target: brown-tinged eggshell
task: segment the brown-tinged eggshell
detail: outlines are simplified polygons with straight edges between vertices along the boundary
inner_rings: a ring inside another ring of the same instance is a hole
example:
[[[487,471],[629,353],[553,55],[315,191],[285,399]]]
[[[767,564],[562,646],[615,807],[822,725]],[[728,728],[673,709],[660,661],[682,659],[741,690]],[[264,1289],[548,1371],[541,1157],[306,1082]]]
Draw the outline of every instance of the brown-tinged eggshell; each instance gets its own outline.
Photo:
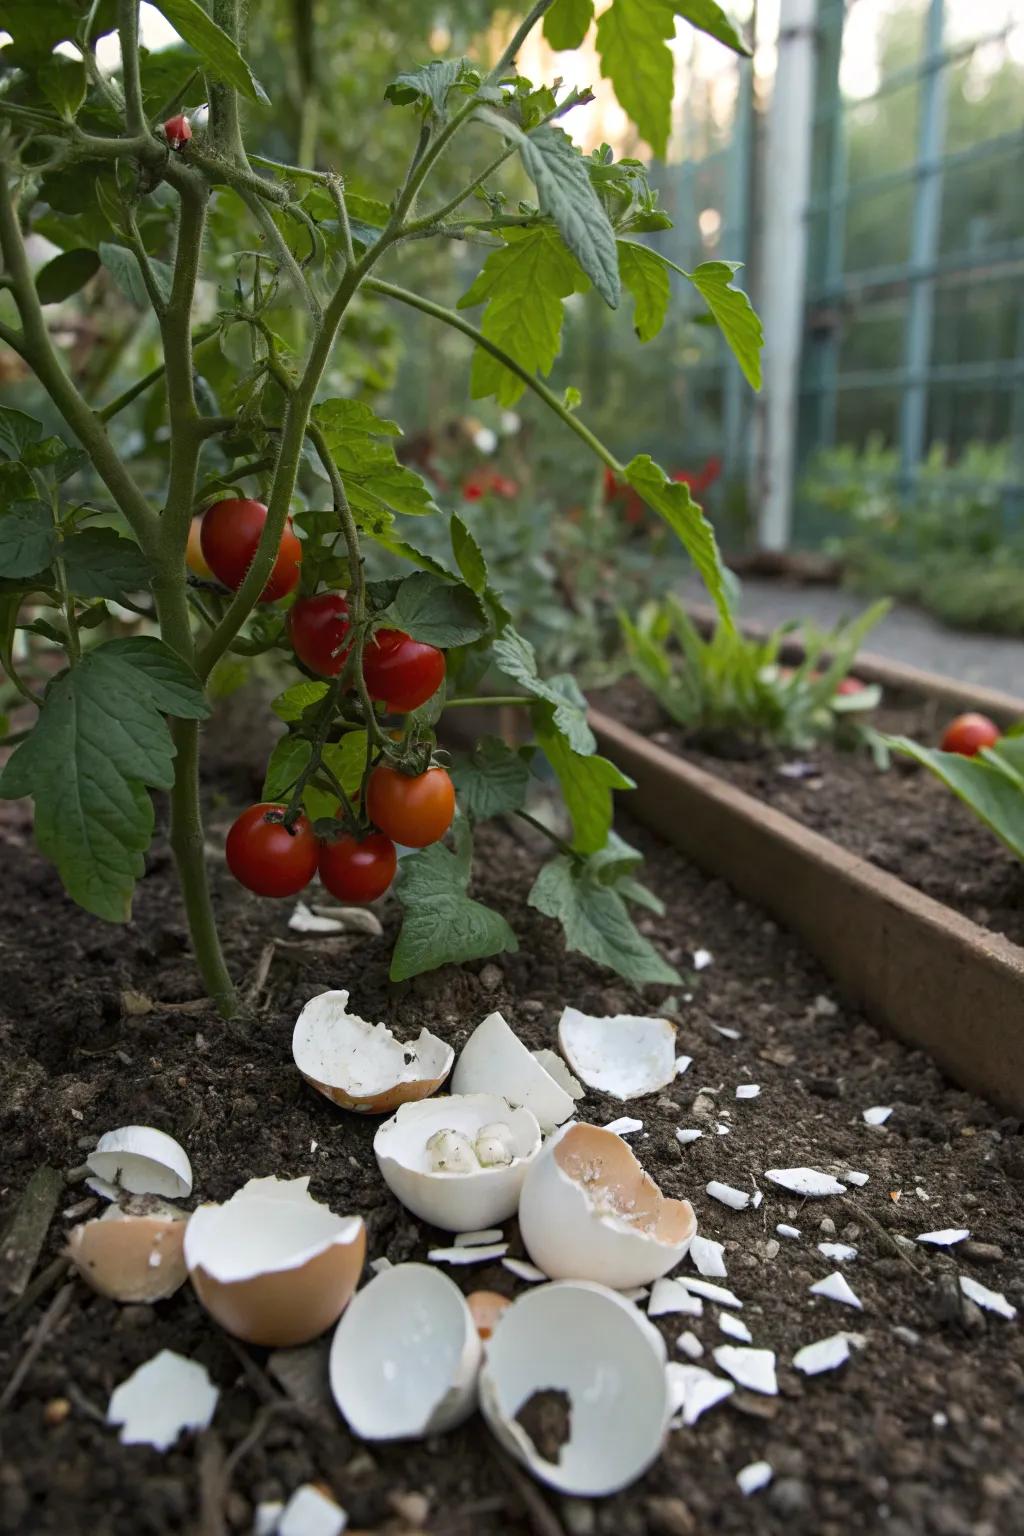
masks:
[[[111,1206],[99,1217],[74,1226],[68,1236],[67,1256],[83,1280],[100,1295],[122,1303],[153,1303],[175,1294],[187,1277],[182,1245],[189,1214],[153,1197],[140,1197],[121,1206]]]
[[[401,1043],[384,1023],[372,1024],[347,1011],[348,991],[328,991],[311,999],[301,1011],[293,1032],[293,1059],[303,1077],[311,1086],[340,1107],[364,1114],[389,1114],[401,1104],[421,1100],[435,1093],[450,1073],[454,1057],[451,1047],[424,1028],[414,1042]]]

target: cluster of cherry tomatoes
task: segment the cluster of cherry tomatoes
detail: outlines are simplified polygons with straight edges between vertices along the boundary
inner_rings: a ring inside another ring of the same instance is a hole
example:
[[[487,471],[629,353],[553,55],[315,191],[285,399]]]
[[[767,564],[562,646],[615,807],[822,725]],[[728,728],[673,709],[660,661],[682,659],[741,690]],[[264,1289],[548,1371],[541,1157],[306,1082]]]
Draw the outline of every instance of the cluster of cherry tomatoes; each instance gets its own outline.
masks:
[[[347,834],[330,841],[319,839],[303,813],[286,824],[287,806],[263,803],[248,808],[232,825],[226,843],[227,865],[236,879],[258,895],[288,898],[305,888],[317,873],[330,894],[346,902],[373,902],[389,888],[397,867],[396,844],[419,849],[443,838],[455,814],[454,784],[444,768],[433,766],[418,774],[407,774],[382,761],[369,773],[364,811],[375,829],[360,837]],[[380,629],[366,639],[361,668],[368,696],[392,713],[409,713],[430,699],[446,677],[444,652],[395,629]],[[267,507],[249,499],[225,499],[211,506],[191,529],[187,557],[191,570],[237,591],[251,565],[266,521]],[[322,677],[340,676],[352,646],[350,611],[344,595],[333,591],[297,599],[288,615],[288,634],[295,654],[308,670]],[[288,520],[260,603],[273,602],[293,592],[299,580],[303,547]]]

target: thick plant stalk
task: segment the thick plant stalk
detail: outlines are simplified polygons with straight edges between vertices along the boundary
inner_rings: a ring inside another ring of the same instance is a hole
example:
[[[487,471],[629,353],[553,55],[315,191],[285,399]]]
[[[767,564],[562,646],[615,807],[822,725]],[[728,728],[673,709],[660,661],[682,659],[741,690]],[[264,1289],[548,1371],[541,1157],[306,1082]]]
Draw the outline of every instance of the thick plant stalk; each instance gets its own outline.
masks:
[[[170,841],[182,893],[194,956],[206,991],[222,1015],[229,1018],[236,1012],[236,994],[222,953],[211,897],[204,856],[204,838],[199,793],[199,723],[193,720],[175,720],[170,723],[176,749],[175,778],[171,796],[171,818]]]

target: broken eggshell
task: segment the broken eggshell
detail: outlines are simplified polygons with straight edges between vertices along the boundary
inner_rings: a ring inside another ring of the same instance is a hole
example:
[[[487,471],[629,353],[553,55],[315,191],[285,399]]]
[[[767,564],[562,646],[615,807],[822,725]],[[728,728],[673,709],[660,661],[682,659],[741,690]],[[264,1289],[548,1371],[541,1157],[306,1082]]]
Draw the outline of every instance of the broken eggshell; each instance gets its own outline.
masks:
[[[101,1135],[95,1150],[86,1157],[86,1165],[99,1180],[131,1194],[152,1194],[174,1199],[188,1196],[192,1189],[192,1169],[186,1152],[173,1137],[151,1126],[128,1125]]]
[[[667,1427],[668,1401],[664,1343],[658,1331],[628,1302],[603,1286],[586,1282],[558,1282],[527,1291],[505,1309],[488,1345],[480,1377],[480,1408],[493,1435],[536,1477],[567,1495],[594,1497],[611,1494],[633,1483],[659,1456]],[[564,1435],[557,1447],[537,1446],[522,1421],[523,1412],[538,1394],[555,1394],[564,1401]]]
[[[589,1016],[572,1007],[565,1007],[558,1026],[560,1048],[573,1072],[589,1087],[624,1101],[658,1091],[673,1081],[676,1073],[676,1039],[674,1026],[667,1019],[624,1015],[605,1017]]]
[[[436,1092],[449,1074],[454,1057],[451,1047],[424,1028],[414,1042],[401,1043],[384,1023],[371,1024],[347,1010],[349,992],[342,990],[318,994],[304,1006],[295,1024],[292,1041],[293,1058],[300,1073],[311,1086],[340,1107],[364,1114],[389,1114],[402,1103],[421,1100]]]
[[[520,1231],[531,1259],[552,1279],[590,1280],[619,1289],[650,1283],[676,1266],[685,1255],[696,1231],[696,1218],[689,1202],[665,1198],[622,1138],[604,1128],[577,1122],[563,1128],[550,1138],[527,1172],[519,1204]]]
[[[451,1094],[404,1105],[376,1130],[374,1150],[383,1179],[398,1199],[417,1216],[437,1227],[456,1232],[500,1224],[515,1213],[527,1168],[540,1151],[541,1137],[537,1120],[527,1107],[511,1108],[504,1099],[492,1094]],[[437,1170],[435,1154],[427,1145],[442,1131],[476,1142],[482,1129],[503,1123],[510,1131],[513,1155],[509,1164],[480,1165],[463,1172]]]
[[[476,1382],[482,1351],[481,1338],[472,1311],[456,1284],[428,1264],[408,1263],[394,1266],[377,1275],[354,1299],[335,1331],[329,1358],[330,1386],[336,1405],[355,1434],[370,1441],[418,1438],[452,1429],[467,1418],[476,1404]]]
[[[362,1217],[340,1217],[308,1195],[309,1176],[287,1181],[275,1177],[251,1179],[223,1205],[201,1205],[190,1218],[184,1238],[184,1256],[191,1282],[203,1306],[227,1332],[248,1343],[279,1348],[309,1342],[335,1323],[351,1298],[361,1274],[367,1243]]]
[[[182,1248],[188,1214],[154,1196],[135,1196],[120,1205],[109,1206],[101,1216],[73,1227],[68,1236],[67,1256],[82,1279],[101,1296],[123,1303],[152,1303],[172,1296],[188,1277]]]
[[[493,1012],[473,1031],[460,1055],[453,1074],[451,1086],[453,1094],[463,1095],[487,1093],[500,1095],[512,1105],[526,1108],[534,1115],[542,1131],[547,1134],[573,1115],[575,1099],[582,1096],[583,1090],[562,1065],[561,1071],[551,1069],[548,1059],[553,1053],[545,1052],[531,1053],[498,1012]]]

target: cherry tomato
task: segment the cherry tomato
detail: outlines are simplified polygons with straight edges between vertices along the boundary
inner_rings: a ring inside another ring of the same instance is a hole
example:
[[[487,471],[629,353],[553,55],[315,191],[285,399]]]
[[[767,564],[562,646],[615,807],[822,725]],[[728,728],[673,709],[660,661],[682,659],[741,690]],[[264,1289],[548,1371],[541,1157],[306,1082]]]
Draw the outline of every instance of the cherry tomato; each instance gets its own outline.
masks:
[[[188,118],[183,114],[179,114],[166,121],[163,126],[164,135],[170,148],[175,151],[180,151],[190,140],[192,136],[192,128]]]
[[[186,563],[195,575],[206,580],[214,580],[214,574],[203,556],[201,545],[201,519],[197,517],[192,519],[190,526],[186,550]]]
[[[990,747],[1000,739],[1000,731],[991,719],[979,713],[969,712],[955,718],[946,728],[941,741],[941,747],[945,751],[971,757],[976,755],[984,747]]]
[[[300,815],[291,831],[283,825],[284,805],[261,803],[252,806],[240,815],[231,827],[226,840],[226,859],[230,871],[240,883],[258,895],[270,897],[294,896],[308,884],[316,872],[318,847],[311,825],[305,815]]]
[[[397,858],[394,842],[382,833],[372,833],[361,839],[346,835],[333,842],[320,844],[318,866],[321,882],[333,896],[344,902],[369,903],[381,897],[391,884],[397,868]]]
[[[217,579],[235,591],[241,585],[254,557],[267,516],[267,507],[259,502],[245,498],[221,500],[209,508],[202,519],[201,538],[202,554]],[[302,546],[288,519],[268,581],[259,598],[259,602],[272,602],[291,592],[298,583],[302,556]]]
[[[864,691],[866,684],[860,679],[853,675],[848,675],[839,681],[835,690],[836,696],[850,696]]]
[[[323,676],[336,676],[341,672],[351,648],[345,643],[350,631],[349,611],[346,599],[340,593],[324,592],[308,598],[299,598],[288,613],[288,627],[292,646],[299,659],[311,670]]]
[[[455,790],[449,775],[443,768],[434,767],[419,775],[405,775],[387,764],[381,763],[371,772],[366,793],[366,811],[376,826],[396,843],[415,848],[428,846],[442,838],[453,820],[455,806]]]
[[[417,708],[434,694],[445,677],[446,666],[443,652],[433,646],[417,641],[400,631],[383,629],[368,637],[363,654],[363,673],[371,698],[385,702],[389,711],[395,713],[406,713]]]

